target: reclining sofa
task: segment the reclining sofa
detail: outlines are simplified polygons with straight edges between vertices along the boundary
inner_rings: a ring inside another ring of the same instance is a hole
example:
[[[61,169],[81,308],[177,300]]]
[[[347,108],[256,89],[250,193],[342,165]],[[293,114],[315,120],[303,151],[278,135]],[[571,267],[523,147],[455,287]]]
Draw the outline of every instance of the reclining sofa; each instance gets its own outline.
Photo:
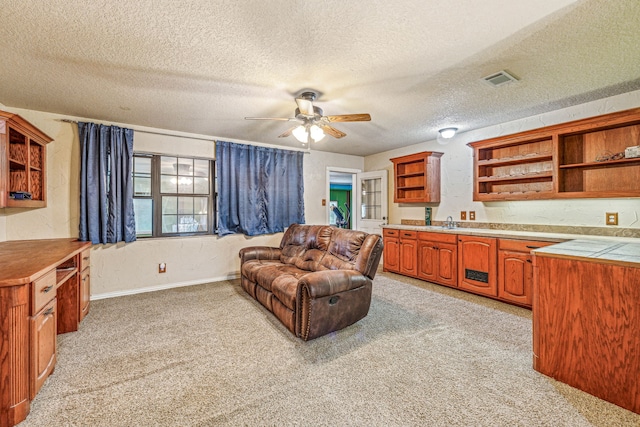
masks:
[[[346,327],[367,316],[371,300],[372,284],[383,249],[382,239],[379,235],[327,226],[293,224],[286,230],[279,247],[247,247],[240,250],[241,266],[241,285],[245,291],[275,315],[294,335],[306,341]]]

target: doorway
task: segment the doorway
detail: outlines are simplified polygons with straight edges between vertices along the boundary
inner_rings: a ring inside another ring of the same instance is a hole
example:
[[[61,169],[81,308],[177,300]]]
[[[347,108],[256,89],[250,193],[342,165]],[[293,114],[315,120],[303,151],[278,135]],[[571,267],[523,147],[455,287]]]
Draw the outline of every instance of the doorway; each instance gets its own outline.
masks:
[[[359,170],[355,169],[336,168],[328,167],[327,170],[326,213],[327,223],[341,228],[356,229],[356,218],[352,215],[353,209],[356,205],[355,193],[356,185],[356,177]]]

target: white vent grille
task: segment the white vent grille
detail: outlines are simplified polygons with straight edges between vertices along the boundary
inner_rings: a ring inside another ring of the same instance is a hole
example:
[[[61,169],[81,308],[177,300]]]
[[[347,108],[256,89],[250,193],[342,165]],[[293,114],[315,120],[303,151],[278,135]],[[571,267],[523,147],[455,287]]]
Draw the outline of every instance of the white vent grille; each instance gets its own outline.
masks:
[[[485,77],[481,80],[493,87],[497,87],[513,82],[517,82],[518,80],[517,78],[505,71],[503,70]]]

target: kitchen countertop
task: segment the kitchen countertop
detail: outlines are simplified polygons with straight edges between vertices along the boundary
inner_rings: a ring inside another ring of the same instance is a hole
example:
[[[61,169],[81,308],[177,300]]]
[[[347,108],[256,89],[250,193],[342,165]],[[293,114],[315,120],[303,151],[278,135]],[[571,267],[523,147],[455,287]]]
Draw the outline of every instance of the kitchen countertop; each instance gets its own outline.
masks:
[[[443,233],[502,238],[518,239],[525,240],[529,239],[533,240],[554,242],[579,241],[600,241],[611,244],[620,243],[628,243],[640,245],[640,239],[631,237],[622,237],[557,233],[553,233],[526,231],[503,230],[482,228],[470,228],[464,227],[448,228],[441,226],[425,226],[392,224],[386,224],[383,228]],[[553,245],[552,248],[558,245]]]
[[[533,250],[534,255],[548,257],[591,261],[636,267],[640,267],[640,242],[624,242],[602,241],[578,239],[560,243],[550,246]]]

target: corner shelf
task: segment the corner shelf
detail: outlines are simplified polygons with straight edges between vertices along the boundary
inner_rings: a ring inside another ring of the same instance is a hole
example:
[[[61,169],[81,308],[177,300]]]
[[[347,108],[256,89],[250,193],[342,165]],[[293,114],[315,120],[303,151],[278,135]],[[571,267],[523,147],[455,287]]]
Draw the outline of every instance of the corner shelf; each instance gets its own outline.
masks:
[[[17,114],[0,111],[0,129],[4,130],[0,135],[0,186],[0,208],[10,207],[25,208],[46,207],[46,145],[53,140]],[[25,192],[31,194],[31,199],[15,199],[11,197],[11,192]]]

